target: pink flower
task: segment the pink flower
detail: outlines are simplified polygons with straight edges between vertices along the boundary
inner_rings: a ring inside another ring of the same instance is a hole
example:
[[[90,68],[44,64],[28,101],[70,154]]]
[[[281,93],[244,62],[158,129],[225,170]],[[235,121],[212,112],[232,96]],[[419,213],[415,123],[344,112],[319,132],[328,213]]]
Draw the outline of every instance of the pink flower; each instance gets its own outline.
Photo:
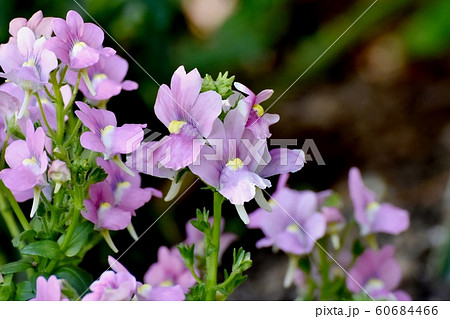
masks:
[[[91,23],[85,23],[80,15],[75,11],[72,10],[67,13],[66,20],[58,18],[53,18],[52,23],[53,30],[56,36],[49,39],[45,45],[46,48],[54,52],[61,61],[72,69],[78,70],[86,68],[98,62],[100,55],[107,56],[114,55],[115,51],[110,48],[103,48],[102,45],[104,38],[104,33],[99,27]]]
[[[61,288],[62,288],[60,280],[58,280],[56,276],[52,275],[47,281],[44,276],[38,276],[36,283],[36,297],[29,301],[69,301],[69,299],[64,297],[61,292]]]
[[[256,137],[261,139],[270,137],[269,126],[278,122],[280,118],[278,114],[273,114],[265,113],[263,109],[260,104],[264,101],[270,98],[273,93],[273,90],[264,90],[257,95],[256,95],[248,88],[241,83],[235,82],[235,87],[240,91],[246,94],[248,96],[239,102],[237,107],[241,113],[245,115],[246,119],[246,128],[252,131]]]
[[[129,301],[136,292],[137,284],[135,277],[129,273],[129,271],[120,263],[109,255],[108,262],[112,270],[105,271],[98,280],[91,284],[90,289],[93,292],[86,294],[81,301]]]
[[[380,203],[376,202],[374,193],[365,187],[359,170],[355,166],[349,170],[349,188],[350,194],[354,207],[355,218],[361,229],[361,234],[364,235],[380,232],[396,235],[406,230],[409,226],[409,217],[407,211],[396,207],[387,203]]]
[[[360,293],[362,290],[360,286],[372,297],[376,299],[401,300],[411,300],[410,296],[403,291],[399,290],[395,290],[399,284],[401,279],[402,273],[401,269],[394,257],[394,246],[384,246],[381,250],[377,251],[368,249],[357,259],[346,280],[347,288],[353,293]]]
[[[75,102],[80,110],[74,112],[78,117],[90,131],[82,133],[80,141],[82,146],[87,149],[97,152],[103,153],[105,159],[110,159],[119,154],[125,154],[133,152],[140,144],[144,136],[143,128],[147,125],[133,124],[126,124],[118,128],[116,118],[113,112],[99,109],[91,108],[86,104],[82,102]]]
[[[13,38],[17,38],[18,32],[21,28],[26,27],[32,30],[34,34],[36,39],[38,39],[41,37],[50,38],[53,32],[51,23],[53,18],[49,17],[44,18],[42,11],[38,10],[28,21],[24,18],[16,18],[11,21],[9,27],[9,32]]]
[[[150,267],[144,276],[144,283],[152,286],[153,287],[172,287],[178,285],[181,287],[184,293],[188,292],[190,287],[194,286],[196,282],[189,270],[185,265],[181,257],[177,248],[175,247],[169,250],[167,247],[161,246],[158,251],[158,261],[150,266]]]

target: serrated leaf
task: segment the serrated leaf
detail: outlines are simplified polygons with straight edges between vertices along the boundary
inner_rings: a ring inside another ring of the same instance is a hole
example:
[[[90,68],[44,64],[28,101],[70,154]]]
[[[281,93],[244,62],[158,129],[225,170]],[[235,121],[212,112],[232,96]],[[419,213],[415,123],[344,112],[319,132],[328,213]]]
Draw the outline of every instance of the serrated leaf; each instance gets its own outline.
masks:
[[[14,291],[14,283],[12,280],[13,276],[14,275],[10,274],[4,277],[3,276],[3,281],[0,285],[0,301],[5,301],[10,300],[11,297]]]
[[[65,279],[75,290],[80,296],[88,289],[93,280],[90,274],[84,270],[78,267],[70,265],[66,265],[59,268],[53,274],[60,279]]]
[[[3,275],[7,274],[11,274],[21,272],[27,270],[27,269],[32,267],[32,259],[26,258],[23,259],[18,261],[17,261],[5,264],[0,266],[0,271]]]
[[[188,268],[192,267],[194,263],[194,251],[195,247],[194,244],[190,245],[179,244],[177,247],[183,260],[185,264]]]
[[[186,301],[204,301],[206,298],[206,288],[204,284],[198,284],[189,289],[191,290],[189,292],[186,296]]]
[[[26,255],[39,256],[47,258],[61,260],[64,256],[59,246],[56,242],[49,240],[43,240],[41,241],[31,243],[24,247],[21,251],[22,254]]]
[[[11,241],[14,247],[18,247],[21,241],[25,240],[29,240],[33,239],[36,235],[36,231],[34,230],[26,230],[17,236],[13,239]]]

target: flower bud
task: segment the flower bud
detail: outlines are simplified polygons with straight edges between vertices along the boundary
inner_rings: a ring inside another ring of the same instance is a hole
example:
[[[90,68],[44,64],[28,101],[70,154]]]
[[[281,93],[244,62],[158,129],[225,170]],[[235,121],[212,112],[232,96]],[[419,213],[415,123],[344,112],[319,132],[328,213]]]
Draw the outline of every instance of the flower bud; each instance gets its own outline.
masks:
[[[55,192],[56,194],[59,190],[62,184],[70,180],[71,179],[71,175],[66,163],[60,160],[57,160],[53,161],[50,168],[48,172],[48,175],[51,180],[55,182],[56,186],[55,187]]]

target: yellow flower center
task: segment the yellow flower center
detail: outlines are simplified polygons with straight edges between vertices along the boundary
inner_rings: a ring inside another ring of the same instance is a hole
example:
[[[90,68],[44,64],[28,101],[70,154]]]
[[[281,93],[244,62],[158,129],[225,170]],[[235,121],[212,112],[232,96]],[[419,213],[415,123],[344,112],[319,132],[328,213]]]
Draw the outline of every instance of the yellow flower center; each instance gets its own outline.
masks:
[[[75,55],[82,51],[87,45],[85,45],[87,44],[81,41],[77,41],[79,42],[74,43],[72,50],[72,55]]]
[[[261,117],[264,113],[264,110],[261,105],[257,104],[252,107],[252,108],[256,113],[259,116],[257,117]]]
[[[287,227],[287,231],[290,232],[294,233],[299,231],[300,229],[298,225],[294,223],[291,224]]]
[[[183,126],[187,123],[184,121],[172,120],[174,121],[171,121],[168,128],[170,133],[178,134]]]
[[[243,161],[239,158],[235,158],[235,159],[228,161],[226,165],[227,166],[232,170],[236,171],[244,166]]]
[[[24,159],[22,163],[25,165],[27,165],[38,164],[37,160],[34,156],[31,158]]]
[[[103,80],[107,78],[107,75],[102,73],[98,74],[95,74],[93,78],[93,82],[95,82]]]
[[[22,66],[35,66],[35,62],[33,58],[28,59],[26,62],[24,62]]]
[[[170,280],[167,280],[161,283],[160,286],[163,287],[170,287],[174,285],[174,282],[173,281],[169,279]]]
[[[109,125],[105,127],[106,128],[101,129],[101,134],[102,136],[111,132],[114,128],[114,126],[113,125]]]
[[[122,182],[117,183],[117,188],[126,188],[130,187],[131,183],[130,185],[130,182],[126,181]]]
[[[102,203],[101,203],[99,208],[102,209],[109,209],[111,206],[111,204],[106,202]]]

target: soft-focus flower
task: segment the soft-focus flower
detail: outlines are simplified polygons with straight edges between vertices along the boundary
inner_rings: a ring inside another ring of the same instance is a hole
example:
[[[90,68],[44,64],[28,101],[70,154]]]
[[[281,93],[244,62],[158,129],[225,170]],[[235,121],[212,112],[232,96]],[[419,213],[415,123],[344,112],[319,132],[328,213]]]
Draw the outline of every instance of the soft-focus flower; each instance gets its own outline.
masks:
[[[159,89],[155,105],[155,112],[159,120],[168,128],[170,135],[165,137],[159,142],[158,147],[155,151],[155,156],[163,166],[176,170],[186,167],[195,161],[199,154],[201,147],[204,143],[203,138],[207,138],[210,134],[212,129],[213,123],[220,114],[222,109],[222,102],[221,97],[217,92],[211,91],[200,93],[202,85],[202,79],[197,68],[186,74],[184,67],[180,66],[175,72],[172,77],[170,89],[167,85],[162,85]]]
[[[56,161],[53,161],[49,169],[48,173],[48,177],[54,182],[55,182],[55,191],[53,192],[57,193],[63,184],[71,179],[71,175],[66,163],[64,161],[58,160],[54,160]]]
[[[288,172],[294,172],[300,170],[304,164],[304,153],[300,150],[274,149],[269,153],[266,140],[256,139],[252,132],[245,129],[245,119],[239,110],[235,109],[228,112],[223,123],[218,118],[215,122],[208,141],[215,148],[208,146],[203,147],[198,161],[189,166],[192,172],[197,175],[205,182],[215,188],[237,208],[240,217],[247,225],[248,219],[243,204],[255,198],[260,206],[268,208],[261,190],[271,186],[270,182],[266,177]]]
[[[359,170],[355,167],[350,169],[349,176],[349,189],[354,208],[355,219],[360,226],[362,235],[366,235],[374,233],[381,232],[395,235],[401,233],[409,227],[409,216],[407,211],[396,207],[388,203],[380,203],[376,202],[374,193],[365,187]]]
[[[53,30],[56,36],[49,39],[45,45],[46,48],[54,52],[61,61],[72,69],[78,70],[86,68],[98,62],[100,55],[109,56],[116,53],[112,48],[103,48],[104,33],[99,27],[91,23],[85,23],[80,15],[75,11],[70,10],[66,16],[66,20],[59,18],[53,18],[52,23]]]
[[[48,17],[43,18],[43,13],[39,9],[28,21],[24,18],[16,18],[11,21],[9,25],[9,32],[13,38],[13,42],[17,36],[18,32],[22,27],[26,27],[32,30],[34,34],[36,39],[38,39],[41,37],[50,38],[53,32],[52,27],[52,19],[54,18]]]
[[[278,114],[273,114],[265,113],[260,103],[270,98],[273,93],[273,90],[265,89],[257,95],[255,94],[248,88],[241,83],[235,82],[235,88],[248,95],[247,97],[239,101],[237,108],[244,114],[247,120],[246,123],[246,128],[252,131],[257,138],[267,138],[271,136],[269,129],[269,126],[278,122],[280,118]]]
[[[147,284],[138,283],[138,286],[136,294],[137,300],[142,301],[185,301],[185,295],[180,285],[170,286],[166,286],[168,287],[162,286],[152,287],[151,285]]]
[[[98,280],[91,284],[90,289],[93,292],[86,294],[81,301],[129,301],[136,292],[137,284],[135,277],[129,273],[129,271],[120,263],[109,255],[108,260],[111,270],[104,272]]]
[[[66,298],[62,295],[61,290],[62,288],[60,280],[58,280],[56,276],[52,275],[46,280],[44,276],[39,276],[36,281],[36,297],[29,300],[32,301],[68,301],[68,298]]]
[[[88,68],[87,71],[92,87],[95,91],[96,95],[92,95],[84,80],[80,81],[79,88],[87,99],[90,101],[96,101],[107,100],[114,96],[118,95],[123,90],[129,91],[131,90],[135,90],[139,87],[137,83],[129,80],[123,81],[128,70],[128,62],[118,55],[108,56],[109,57],[100,56],[98,62]],[[66,78],[71,85],[75,85],[77,78],[77,73],[69,70],[67,73]]]
[[[188,221],[185,226],[186,232],[186,238],[184,242],[185,243],[190,245],[195,244],[194,252],[195,256],[205,257],[204,237],[205,235],[192,225],[190,221]],[[221,226],[220,245],[218,259],[220,263],[223,254],[232,242],[236,240],[237,236],[232,233],[223,233],[225,221],[222,217],[220,225]],[[209,217],[209,221],[211,225],[213,222],[213,217]]]
[[[290,189],[286,186],[288,175],[281,175],[276,190],[272,197],[272,213],[268,213],[261,209],[259,209],[250,214],[250,221],[249,228],[260,228],[263,232],[265,237],[256,243],[257,248],[274,246],[273,247],[294,255],[301,255],[310,253],[314,247],[315,241],[324,236],[326,229],[326,219],[319,211],[317,194],[311,191],[298,191]]]
[[[82,122],[90,131],[82,133],[80,141],[82,146],[87,149],[97,152],[103,153],[105,159],[111,159],[118,154],[125,154],[133,152],[138,147],[144,136],[143,128],[147,125],[133,124],[126,124],[117,128],[117,122],[114,113],[110,111],[91,108],[86,104],[82,102],[75,102],[80,110],[74,112]]]
[[[401,281],[402,273],[401,269],[394,257],[394,247],[388,245],[377,251],[368,249],[357,259],[346,280],[346,286],[351,292],[356,294],[361,292],[363,288],[369,295],[375,299],[400,300],[411,300],[409,295],[401,290],[395,290]]]
[[[35,130],[32,122],[28,119],[26,134],[26,141],[20,140],[15,141],[6,148],[5,159],[10,168],[0,171],[0,177],[6,186],[13,192],[22,192],[34,190],[34,200],[31,212],[31,218],[37,210],[41,188],[47,185],[45,178],[45,174],[48,164],[48,160],[46,152],[44,149],[45,138],[45,134],[41,126]]]
[[[6,92],[2,91],[0,87],[0,118],[1,116],[0,125],[0,141],[2,145],[6,137],[6,131],[9,125],[14,125],[14,117],[20,107],[20,103],[18,99]]]
[[[24,27],[17,32],[17,43],[9,43],[0,45],[0,65],[3,69],[5,73],[0,73],[0,76],[4,77],[20,86],[25,92],[25,97],[17,118],[21,118],[26,110],[32,93],[38,92],[43,89],[45,84],[48,83],[50,72],[56,68],[58,64],[54,53],[44,48],[44,45],[47,40],[43,37],[36,40],[35,35],[31,29]]]
[[[90,221],[95,225],[95,229],[102,230],[102,229],[115,230],[120,230],[125,228],[130,224],[132,213],[131,211],[122,209],[116,206],[116,202],[113,189],[109,183],[105,181],[99,183],[93,184],[89,187],[89,194],[90,198],[84,200],[84,205],[87,210],[80,213],[84,216],[83,217]]]
[[[160,286],[165,287],[170,287],[178,285],[182,288],[184,293],[188,292],[190,287],[194,286],[196,282],[189,270],[184,263],[176,246],[170,249],[162,245],[158,250],[158,261],[150,266],[150,267],[144,276],[144,283],[156,287]]]

